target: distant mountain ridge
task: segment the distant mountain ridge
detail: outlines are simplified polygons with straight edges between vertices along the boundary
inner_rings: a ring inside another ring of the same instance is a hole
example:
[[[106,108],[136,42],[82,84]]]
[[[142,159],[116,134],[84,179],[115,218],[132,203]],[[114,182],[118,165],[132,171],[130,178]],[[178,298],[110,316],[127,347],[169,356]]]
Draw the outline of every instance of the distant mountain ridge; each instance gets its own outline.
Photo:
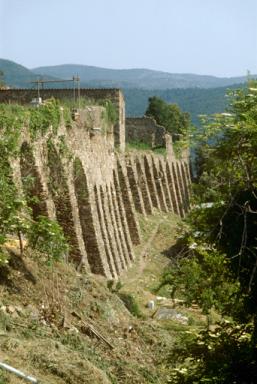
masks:
[[[177,74],[147,69],[110,69],[84,65],[70,64],[66,64],[54,66],[47,66],[35,68],[31,70],[21,65],[9,60],[4,59],[0,59],[0,68],[4,73],[4,79],[7,84],[13,87],[31,87],[31,81],[35,81],[39,78],[50,79],[70,79],[75,75],[80,76],[81,82],[81,86],[88,87],[109,87],[126,89],[134,88],[150,90],[155,89],[165,90],[166,89],[204,88],[206,89],[211,88],[224,87],[243,83],[247,80],[246,76],[226,78],[214,77],[216,76],[189,74]],[[256,78],[257,74],[250,77]],[[55,87],[57,85],[50,84]]]
[[[146,69],[110,69],[84,65],[70,64],[64,64],[62,65],[38,67],[31,70],[34,73],[46,76],[52,76],[64,79],[70,78],[74,75],[79,75],[82,85],[92,86],[130,88],[151,89],[163,89],[186,88],[212,88],[228,86],[230,85],[243,83],[247,80],[246,76],[226,78],[221,78],[213,76],[190,74],[178,74]]]
[[[0,69],[3,73],[4,75],[3,79],[6,84],[6,85],[17,88],[29,88],[33,87],[32,81],[36,81],[39,77],[42,77],[23,66],[12,61],[5,59],[0,59]],[[47,77],[50,79],[56,79],[51,76]]]
[[[35,88],[37,85],[30,82],[39,79],[71,79],[72,76],[78,74],[81,78],[81,87],[94,88],[121,88],[124,92],[126,103],[126,116],[142,116],[146,109],[149,97],[156,96],[160,97],[170,103],[176,103],[185,111],[190,112],[193,123],[199,124],[198,114],[210,114],[224,111],[228,103],[228,99],[224,97],[226,93],[227,88],[239,88],[246,81],[246,77],[220,78],[212,76],[174,74],[144,69],[139,69],[117,70],[71,64],[49,67],[41,67],[31,70],[10,60],[0,59],[0,70],[4,72],[4,81],[8,86],[16,88]],[[71,87],[72,83],[53,83],[44,86],[54,88]]]

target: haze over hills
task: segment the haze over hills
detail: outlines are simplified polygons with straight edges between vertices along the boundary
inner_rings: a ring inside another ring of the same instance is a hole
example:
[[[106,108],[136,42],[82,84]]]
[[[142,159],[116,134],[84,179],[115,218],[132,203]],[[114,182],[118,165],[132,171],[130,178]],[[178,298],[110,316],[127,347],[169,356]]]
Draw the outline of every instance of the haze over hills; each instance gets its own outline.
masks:
[[[0,68],[4,73],[4,79],[7,85],[15,87],[31,87],[30,81],[34,81],[39,78],[52,79],[70,79],[75,75],[80,76],[81,82],[81,86],[102,87],[132,88],[147,89],[158,89],[160,90],[186,88],[213,88],[230,86],[236,84],[240,84],[246,81],[246,76],[226,78],[221,78],[213,76],[190,74],[176,74],[146,69],[126,69],[122,70],[102,68],[84,65],[68,64],[53,66],[38,67],[31,70],[21,65],[9,60],[4,59],[0,59]],[[257,77],[257,75],[252,75],[252,77]]]
[[[9,86],[18,88],[20,87],[24,87],[28,88],[32,87],[31,81],[33,81],[37,80],[39,76],[27,68],[19,64],[9,60],[4,59],[0,59],[0,69],[3,73],[3,79],[5,83]],[[49,76],[50,80],[55,78]]]
[[[197,116],[200,114],[210,114],[224,111],[228,100],[224,97],[226,92],[227,88],[238,88],[246,81],[246,77],[219,78],[212,76],[207,76],[184,74],[174,74],[144,69],[115,70],[82,65],[61,65],[57,66],[41,67],[31,70],[10,60],[0,59],[0,69],[4,74],[4,80],[7,85],[11,87],[26,88],[35,87],[36,85],[31,83],[39,78],[50,79],[70,79],[75,75],[79,75],[81,79],[81,87],[97,88],[98,87],[112,87],[121,88],[124,93],[126,101],[126,112],[127,116],[139,116],[143,115],[146,109],[149,97],[156,96],[160,97],[166,101],[172,103],[176,103],[185,111],[190,112],[193,121],[196,125],[198,122]],[[55,88],[72,86],[72,83],[51,83],[51,85],[45,85],[45,87],[51,87]]]
[[[226,78],[221,78],[213,76],[190,74],[178,74],[146,69],[109,69],[85,65],[67,64],[62,65],[39,67],[31,70],[35,73],[42,75],[58,77],[64,79],[70,78],[75,74],[80,76],[81,82],[86,84],[88,86],[93,85],[109,87],[131,88],[152,89],[162,89],[185,88],[212,88],[228,86],[229,85],[242,83],[246,81],[246,76]]]
[[[199,121],[198,116],[204,114],[220,113],[226,110],[229,102],[229,98],[225,97],[229,87],[219,87],[217,88],[206,89],[194,88],[160,90],[162,89],[148,90],[140,89],[136,88],[132,89],[123,89],[126,102],[126,116],[143,116],[146,110],[148,103],[148,99],[154,95],[155,96],[159,97],[169,103],[174,103],[179,105],[182,110],[190,113],[192,121],[195,125],[199,125]],[[244,85],[235,84],[230,86],[229,89],[238,89]]]

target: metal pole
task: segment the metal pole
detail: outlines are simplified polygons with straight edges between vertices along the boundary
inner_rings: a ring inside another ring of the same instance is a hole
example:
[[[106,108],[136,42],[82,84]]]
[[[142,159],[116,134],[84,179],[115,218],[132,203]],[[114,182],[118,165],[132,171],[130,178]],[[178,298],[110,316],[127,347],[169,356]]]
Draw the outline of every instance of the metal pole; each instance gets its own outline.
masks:
[[[77,95],[79,107],[80,107],[80,78],[77,74],[77,76],[73,76],[72,79],[62,80],[42,80],[38,79],[37,81],[31,81],[31,83],[33,83],[37,84],[37,87],[38,97],[40,97],[40,85],[41,83],[41,88],[44,89],[44,84],[51,83],[56,83],[73,82],[73,92],[74,106],[75,108],[76,98],[76,88],[77,90],[78,95]]]
[[[38,78],[37,84],[38,98],[40,97],[39,84],[40,82]]]
[[[80,78],[77,74],[77,80],[78,94],[78,104],[80,110]]]
[[[10,365],[0,362],[0,368],[2,368],[12,373],[13,373],[22,378],[36,384],[38,383],[38,380],[35,378],[31,376],[25,374],[19,370],[10,366]]]
[[[76,95],[75,80],[75,76],[73,76],[73,92],[74,106],[75,108]]]

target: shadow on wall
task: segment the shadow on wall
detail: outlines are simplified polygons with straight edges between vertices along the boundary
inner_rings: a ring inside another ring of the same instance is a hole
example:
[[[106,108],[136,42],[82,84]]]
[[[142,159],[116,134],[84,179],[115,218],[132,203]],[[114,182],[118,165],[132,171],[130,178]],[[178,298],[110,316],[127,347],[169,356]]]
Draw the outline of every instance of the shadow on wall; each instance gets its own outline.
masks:
[[[43,189],[39,174],[35,165],[35,161],[32,149],[27,142],[24,142],[21,147],[20,154],[20,163],[21,177],[24,193],[25,194],[28,206],[32,209],[32,215],[34,220],[40,215],[47,216],[47,209],[44,197]]]
[[[80,262],[81,254],[79,248],[78,242],[74,228],[74,224],[72,214],[72,209],[68,186],[66,180],[64,168],[62,164],[61,159],[54,145],[50,139],[47,144],[48,152],[48,166],[50,171],[50,175],[49,179],[48,186],[50,192],[56,209],[56,217],[58,222],[62,227],[66,238],[70,246],[71,254],[72,259],[76,262]]]
[[[103,266],[101,260],[99,246],[97,241],[96,232],[94,225],[93,219],[93,215],[91,203],[89,199],[89,193],[87,179],[83,169],[83,167],[81,162],[77,157],[74,161],[73,166],[74,184],[76,196],[78,202],[80,222],[83,238],[87,254],[89,264],[92,272],[96,274],[105,274]]]

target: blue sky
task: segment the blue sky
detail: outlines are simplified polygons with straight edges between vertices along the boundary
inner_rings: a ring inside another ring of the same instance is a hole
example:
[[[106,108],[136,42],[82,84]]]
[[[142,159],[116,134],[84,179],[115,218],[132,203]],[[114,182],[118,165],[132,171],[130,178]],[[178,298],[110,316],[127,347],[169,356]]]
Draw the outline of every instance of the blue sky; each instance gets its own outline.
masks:
[[[192,73],[225,76],[245,75],[247,70],[257,74],[257,0],[0,0],[0,57],[13,60],[30,68],[43,65],[53,65],[65,63],[74,63],[113,68],[147,68],[176,73]]]

